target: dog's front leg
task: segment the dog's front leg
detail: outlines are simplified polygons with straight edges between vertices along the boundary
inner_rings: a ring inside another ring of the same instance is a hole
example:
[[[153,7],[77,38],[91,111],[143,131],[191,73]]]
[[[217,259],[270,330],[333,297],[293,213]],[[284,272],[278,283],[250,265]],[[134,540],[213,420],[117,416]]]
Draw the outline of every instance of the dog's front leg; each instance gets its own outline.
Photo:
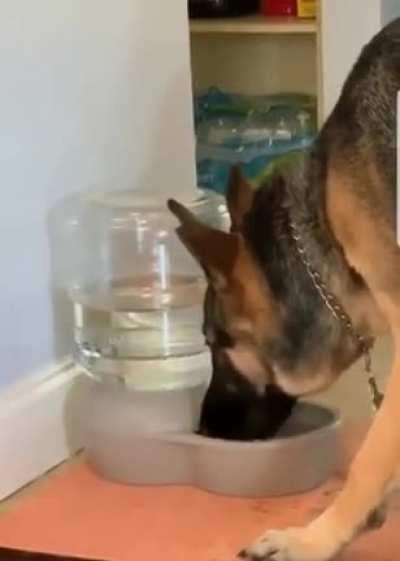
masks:
[[[240,553],[240,557],[251,560],[292,561],[327,561],[333,558],[361,531],[366,527],[372,513],[380,507],[394,485],[400,462],[400,426],[398,419],[400,408],[400,330],[396,338],[396,356],[392,373],[388,383],[386,396],[381,408],[360,451],[352,464],[348,478],[344,488],[330,507],[307,527],[290,529],[282,531],[268,531],[248,549]]]

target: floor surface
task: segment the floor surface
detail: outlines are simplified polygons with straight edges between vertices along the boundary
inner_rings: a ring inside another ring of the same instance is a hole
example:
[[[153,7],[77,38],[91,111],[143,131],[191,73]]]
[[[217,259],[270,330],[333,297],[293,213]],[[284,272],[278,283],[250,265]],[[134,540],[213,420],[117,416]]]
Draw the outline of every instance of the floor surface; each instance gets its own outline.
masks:
[[[90,471],[83,461],[66,466],[17,500],[12,500],[0,515],[0,545],[63,554],[78,555],[116,561],[233,561],[235,553],[267,528],[303,524],[317,515],[332,498],[340,486],[340,479],[334,479],[318,490],[301,496],[262,500],[241,500],[211,495],[191,488],[139,488],[120,486],[103,480]],[[400,548],[400,510],[395,505],[390,519],[383,529],[362,537],[342,556],[341,561],[398,561]]]

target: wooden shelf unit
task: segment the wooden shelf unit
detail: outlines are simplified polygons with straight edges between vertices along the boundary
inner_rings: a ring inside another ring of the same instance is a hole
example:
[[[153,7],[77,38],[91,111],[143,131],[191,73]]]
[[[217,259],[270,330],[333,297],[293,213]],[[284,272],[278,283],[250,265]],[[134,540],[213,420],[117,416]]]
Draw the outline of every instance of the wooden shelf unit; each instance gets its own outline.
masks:
[[[236,35],[255,34],[259,35],[268,34],[317,34],[317,25],[316,20],[309,19],[301,19],[293,17],[272,17],[268,18],[260,15],[236,18],[194,19],[190,21],[190,29],[192,34],[227,34]]]

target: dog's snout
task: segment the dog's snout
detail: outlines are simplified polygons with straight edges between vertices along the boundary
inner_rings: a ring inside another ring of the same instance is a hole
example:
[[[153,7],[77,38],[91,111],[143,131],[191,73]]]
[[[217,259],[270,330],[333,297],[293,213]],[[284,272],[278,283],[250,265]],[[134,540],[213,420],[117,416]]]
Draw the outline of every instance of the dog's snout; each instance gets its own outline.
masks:
[[[262,383],[262,390],[253,382],[236,370],[235,365],[229,358],[224,349],[212,349],[213,374],[212,380],[203,404],[200,426],[200,432],[211,437],[233,440],[259,440],[273,437],[279,429],[289,417],[296,402],[295,398],[286,395],[275,388]]]

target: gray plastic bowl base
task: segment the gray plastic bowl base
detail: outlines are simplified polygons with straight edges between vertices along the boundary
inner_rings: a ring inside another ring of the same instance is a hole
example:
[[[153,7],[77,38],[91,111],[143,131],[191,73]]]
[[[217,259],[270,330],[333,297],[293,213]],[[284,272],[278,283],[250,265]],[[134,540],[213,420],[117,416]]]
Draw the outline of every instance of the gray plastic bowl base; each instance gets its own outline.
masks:
[[[207,438],[193,434],[197,424],[205,388],[193,388],[182,393],[172,392],[124,394],[116,388],[113,392],[96,384],[89,393],[85,402],[82,428],[88,462],[98,474],[111,481],[132,485],[191,485],[211,492],[232,496],[256,498],[300,493],[314,488],[325,482],[332,474],[337,466],[340,419],[336,412],[317,405],[301,403],[276,438],[268,441],[236,442]],[[162,431],[157,429],[158,424],[168,429]],[[164,407],[170,399],[172,407]],[[136,402],[136,407],[132,407],[132,399]]]

